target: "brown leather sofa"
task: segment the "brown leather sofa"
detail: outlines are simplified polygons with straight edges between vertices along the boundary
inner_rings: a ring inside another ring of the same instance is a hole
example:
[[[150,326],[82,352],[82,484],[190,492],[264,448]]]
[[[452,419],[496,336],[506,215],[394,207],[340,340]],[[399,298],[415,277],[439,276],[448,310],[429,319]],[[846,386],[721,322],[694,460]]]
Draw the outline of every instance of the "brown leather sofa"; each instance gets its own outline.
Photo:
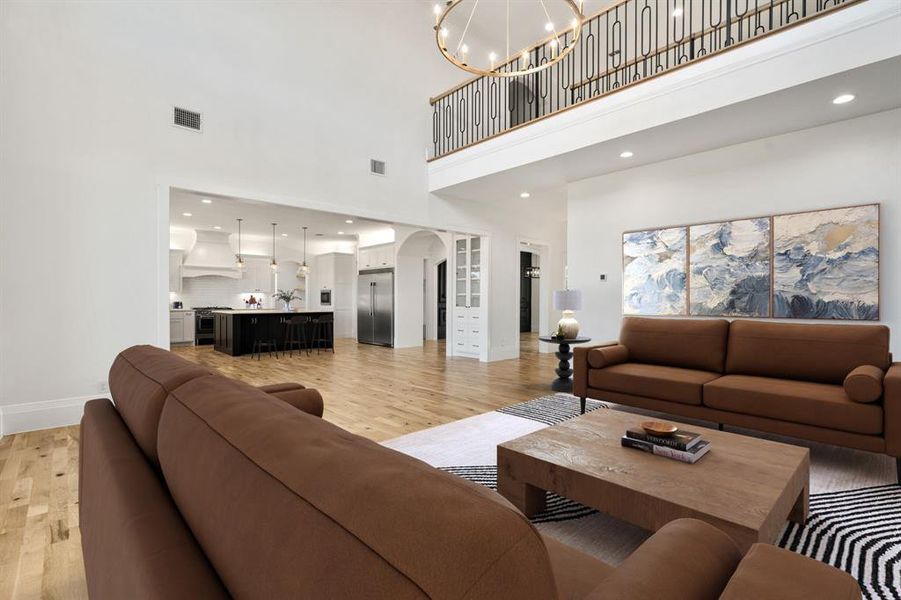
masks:
[[[888,327],[877,325],[804,324],[712,319],[669,319],[625,317],[618,342],[575,348],[573,393],[583,400],[590,398],[724,424],[901,457],[901,364],[891,362]]]
[[[500,495],[320,420],[322,405],[318,393],[297,386],[257,388],[221,376],[153,347],[136,347],[122,352],[111,369],[110,387],[115,405],[106,399],[88,402],[82,422],[80,457],[80,519],[88,592],[93,600],[130,598],[167,599],[265,598],[354,599],[460,598],[473,599],[648,599],[660,597],[662,584],[674,599],[817,598],[822,600],[859,598],[859,588],[851,576],[820,563],[770,546],[756,545],[743,560],[729,537],[707,523],[691,520],[674,521],[658,531],[616,569],[540,533]]]

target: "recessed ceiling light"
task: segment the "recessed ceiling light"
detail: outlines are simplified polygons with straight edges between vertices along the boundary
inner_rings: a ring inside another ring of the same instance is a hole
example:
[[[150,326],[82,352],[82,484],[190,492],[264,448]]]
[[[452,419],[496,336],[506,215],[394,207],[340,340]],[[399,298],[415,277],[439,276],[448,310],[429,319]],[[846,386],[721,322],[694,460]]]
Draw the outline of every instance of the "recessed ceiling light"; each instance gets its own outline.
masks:
[[[286,233],[282,233],[281,236],[284,237],[288,237],[288,234]]]
[[[630,151],[622,151],[619,156],[622,158],[630,158],[634,156],[634,153]]]
[[[528,192],[522,192],[521,194],[520,192],[520,197],[525,199],[530,197],[530,193]]]
[[[675,8],[671,13],[673,17],[679,17],[683,15],[683,8]]]
[[[185,217],[191,217],[192,215],[192,213],[188,212],[184,212],[181,214]]]
[[[832,100],[832,103],[838,105],[849,103],[855,99],[855,95],[851,94],[843,94],[836,97]]]
[[[346,219],[345,222],[347,224],[352,224],[353,222],[353,220],[351,219]]]
[[[214,226],[213,229],[217,230],[221,230],[223,228],[220,226]]]
[[[201,200],[202,203],[207,204],[211,204],[212,202],[212,200],[207,198],[205,198]]]
[[[343,231],[337,231],[338,235],[343,235],[346,233]]]

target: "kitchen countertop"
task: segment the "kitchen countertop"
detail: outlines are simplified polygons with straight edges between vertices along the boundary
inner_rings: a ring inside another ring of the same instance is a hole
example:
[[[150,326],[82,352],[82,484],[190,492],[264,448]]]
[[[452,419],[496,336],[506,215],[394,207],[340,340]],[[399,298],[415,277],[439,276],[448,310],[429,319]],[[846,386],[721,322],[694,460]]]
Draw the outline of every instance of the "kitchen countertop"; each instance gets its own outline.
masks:
[[[231,310],[213,310],[213,314],[243,315],[244,314],[279,314],[283,315],[298,314],[314,314],[333,313],[333,309],[304,309],[287,311],[280,309],[236,309]]]

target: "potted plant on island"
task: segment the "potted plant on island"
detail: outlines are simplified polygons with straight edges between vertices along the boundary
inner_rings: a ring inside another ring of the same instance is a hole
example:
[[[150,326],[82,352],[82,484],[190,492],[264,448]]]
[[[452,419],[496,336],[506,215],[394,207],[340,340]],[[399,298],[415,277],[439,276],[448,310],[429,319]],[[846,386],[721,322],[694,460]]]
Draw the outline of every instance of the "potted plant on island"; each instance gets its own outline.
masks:
[[[285,311],[292,311],[291,302],[296,299],[300,299],[300,297],[295,294],[295,290],[279,290],[271,296],[283,302]]]

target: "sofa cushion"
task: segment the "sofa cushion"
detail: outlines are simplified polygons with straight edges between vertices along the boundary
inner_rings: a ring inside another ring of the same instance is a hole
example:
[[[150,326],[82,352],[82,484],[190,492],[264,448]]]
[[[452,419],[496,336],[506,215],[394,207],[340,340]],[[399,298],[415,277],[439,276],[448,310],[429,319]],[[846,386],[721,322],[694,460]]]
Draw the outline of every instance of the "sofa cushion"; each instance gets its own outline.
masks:
[[[546,599],[555,597],[554,581],[545,544],[530,522],[498,494],[308,415],[245,384],[216,375],[193,380],[173,391],[163,410],[158,436],[161,467],[174,501],[218,574],[234,597],[277,598],[500,598]]]
[[[802,380],[841,385],[845,377],[855,368],[862,365],[873,365],[885,370],[889,367],[889,328],[879,325],[849,325],[770,323],[756,321],[736,320],[730,325],[726,367],[726,373]]]
[[[717,319],[696,320],[626,317],[623,321],[619,342],[628,349],[630,361],[723,373],[727,337],[729,326],[728,321]]]
[[[718,373],[665,366],[629,362],[612,366],[602,369],[591,369],[588,375],[590,387],[598,389],[648,397],[687,404],[700,405],[702,401],[702,393],[703,385],[720,377]]]
[[[601,582],[613,571],[612,567],[601,561],[547,535],[542,535],[552,566],[559,599],[563,600],[583,598],[598,587]]]
[[[109,379],[110,393],[118,411],[144,455],[154,464],[158,466],[157,445],[157,432],[161,412],[169,392],[191,379],[209,375],[212,371],[202,366],[188,361],[168,351],[148,345],[129,347],[117,356],[110,370]]]
[[[846,393],[850,399],[856,402],[874,402],[882,397],[883,387],[884,371],[872,365],[864,365],[856,368],[847,375],[844,381],[843,386]]]
[[[754,544],[740,563],[720,596],[720,600],[744,600],[751,599],[804,600],[808,599],[829,600],[859,600],[862,593],[857,582],[851,575],[836,568],[796,553],[767,544]]]
[[[618,345],[607,346],[591,349],[588,353],[588,363],[593,368],[602,368],[629,361],[629,356],[627,348],[623,345],[617,344]]]
[[[863,404],[854,402],[847,397],[842,386],[800,381],[740,375],[727,375],[704,385],[703,404],[709,407],[732,412],[869,435],[879,435],[883,429],[883,408],[877,404]]]

